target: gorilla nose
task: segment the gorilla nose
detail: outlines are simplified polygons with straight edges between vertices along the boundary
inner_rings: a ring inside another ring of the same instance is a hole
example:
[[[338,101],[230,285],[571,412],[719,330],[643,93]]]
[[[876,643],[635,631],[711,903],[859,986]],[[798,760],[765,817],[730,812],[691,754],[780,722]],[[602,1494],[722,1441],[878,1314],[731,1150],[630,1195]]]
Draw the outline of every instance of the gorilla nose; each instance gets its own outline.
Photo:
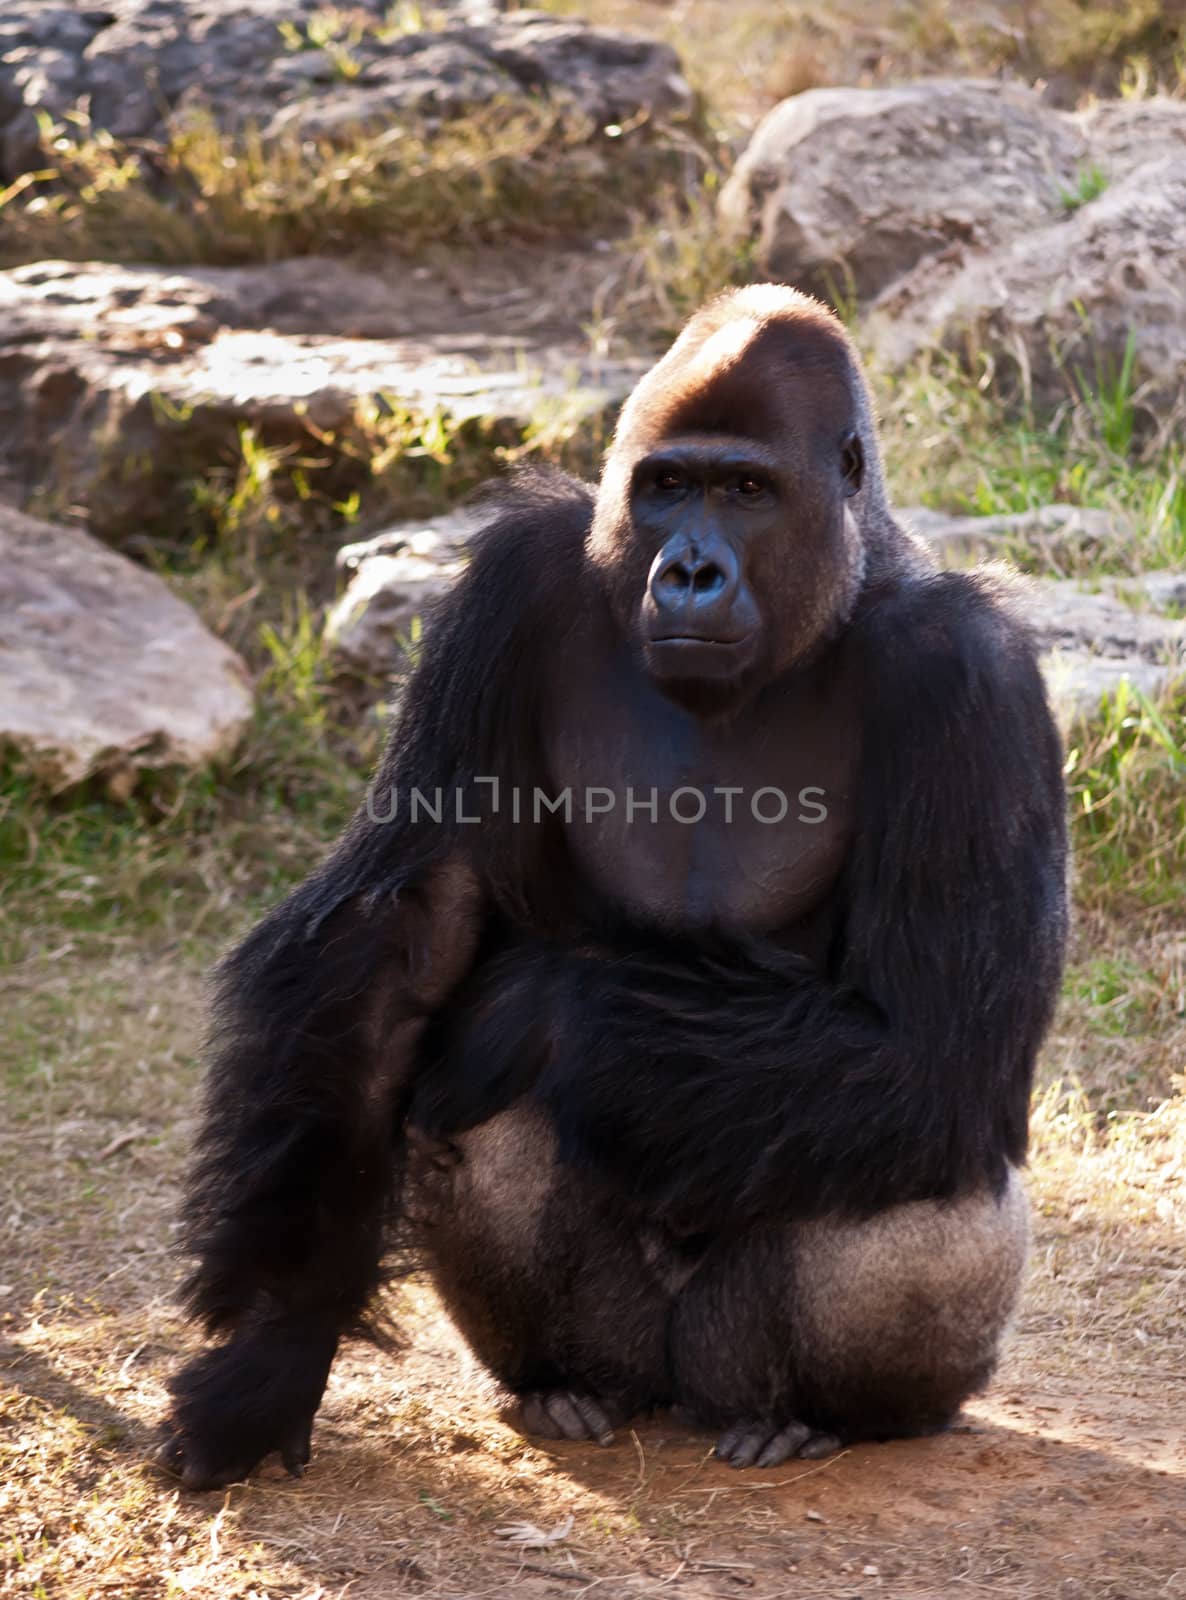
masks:
[[[666,621],[694,623],[696,632],[712,617],[725,617],[737,594],[740,584],[740,568],[736,556],[727,544],[715,541],[705,547],[681,540],[677,549],[669,543],[657,556],[649,574],[648,587],[654,605]]]

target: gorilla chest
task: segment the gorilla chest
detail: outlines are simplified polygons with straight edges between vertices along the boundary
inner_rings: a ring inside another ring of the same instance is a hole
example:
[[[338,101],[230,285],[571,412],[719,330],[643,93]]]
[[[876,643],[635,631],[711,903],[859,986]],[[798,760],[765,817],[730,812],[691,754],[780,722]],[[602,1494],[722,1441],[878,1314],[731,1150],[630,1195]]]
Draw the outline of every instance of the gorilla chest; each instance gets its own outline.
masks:
[[[803,685],[768,691],[736,722],[720,727],[701,722],[634,678],[626,686],[611,675],[602,683],[586,686],[551,715],[547,742],[551,774],[575,862],[602,897],[632,912],[674,928],[718,926],[758,933],[792,926],[821,908],[841,871],[849,837],[856,721],[838,685]]]

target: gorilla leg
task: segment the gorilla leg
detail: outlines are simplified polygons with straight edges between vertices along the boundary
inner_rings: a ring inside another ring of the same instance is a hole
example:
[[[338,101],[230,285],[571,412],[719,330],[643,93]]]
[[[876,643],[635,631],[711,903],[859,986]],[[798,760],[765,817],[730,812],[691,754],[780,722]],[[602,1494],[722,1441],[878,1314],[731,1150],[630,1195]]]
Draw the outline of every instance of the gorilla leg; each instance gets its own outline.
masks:
[[[409,1175],[406,1211],[420,1220],[422,1251],[443,1301],[475,1353],[502,1384],[522,1402],[526,1430],[555,1437],[610,1441],[612,1427],[639,1411],[667,1402],[666,1343],[671,1301],[662,1263],[652,1261],[638,1226],[589,1174],[558,1165],[551,1123],[539,1111],[516,1106],[455,1140],[460,1160],[444,1173],[421,1154]]]
[[[819,1220],[787,1227],[767,1225],[755,1229],[742,1245],[715,1250],[677,1300],[671,1329],[676,1401],[703,1422],[724,1429],[717,1453],[737,1466],[775,1465],[791,1455],[824,1455],[844,1441],[917,1435],[940,1428],[955,1415],[963,1401],[986,1384],[995,1366],[1000,1337],[1016,1301],[1026,1254],[1029,1213],[1019,1179],[1013,1173],[999,1201],[986,1194],[947,1204],[921,1201],[897,1206],[865,1221]]]

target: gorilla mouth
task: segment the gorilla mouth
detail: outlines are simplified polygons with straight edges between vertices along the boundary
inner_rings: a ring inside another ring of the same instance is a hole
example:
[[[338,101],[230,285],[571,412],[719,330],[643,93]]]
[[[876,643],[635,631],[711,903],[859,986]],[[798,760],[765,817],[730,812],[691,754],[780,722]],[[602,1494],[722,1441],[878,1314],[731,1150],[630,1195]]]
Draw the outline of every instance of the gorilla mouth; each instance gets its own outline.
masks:
[[[734,677],[748,664],[753,652],[755,634],[751,633],[737,638],[724,638],[692,633],[672,633],[649,638],[646,642],[645,653],[648,667],[655,678],[708,679]]]
[[[649,641],[652,645],[708,645],[731,649],[745,644],[750,636],[745,634],[737,638],[721,638],[713,635],[690,633],[674,633],[653,636]]]

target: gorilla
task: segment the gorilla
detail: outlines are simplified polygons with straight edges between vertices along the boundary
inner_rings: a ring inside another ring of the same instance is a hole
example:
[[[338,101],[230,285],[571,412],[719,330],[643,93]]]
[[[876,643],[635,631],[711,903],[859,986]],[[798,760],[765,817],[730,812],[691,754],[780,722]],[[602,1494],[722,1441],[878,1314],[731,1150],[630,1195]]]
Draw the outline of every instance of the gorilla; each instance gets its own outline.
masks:
[[[741,1468],[942,1428],[990,1375],[1024,1270],[1028,1212],[1020,1184],[1033,1068],[1059,986],[1066,931],[1066,839],[1060,749],[1033,649],[1000,573],[942,571],[890,515],[866,382],[852,344],[831,312],[793,289],[763,284],[724,295],[700,311],[625,404],[597,491],[556,472],[517,476],[494,494],[465,572],[438,609],[368,797],[328,858],[221,966],[204,1114],[183,1208],[185,1246],[197,1260],[184,1294],[213,1341],[175,1376],[161,1460],[191,1488],[237,1481],[273,1451],[297,1475],[309,1459],[312,1422],[341,1338],[383,1335],[375,1293],[412,1250],[478,1357],[518,1405],[528,1433],[606,1443],[625,1418],[665,1406],[718,1433],[717,1456]]]

